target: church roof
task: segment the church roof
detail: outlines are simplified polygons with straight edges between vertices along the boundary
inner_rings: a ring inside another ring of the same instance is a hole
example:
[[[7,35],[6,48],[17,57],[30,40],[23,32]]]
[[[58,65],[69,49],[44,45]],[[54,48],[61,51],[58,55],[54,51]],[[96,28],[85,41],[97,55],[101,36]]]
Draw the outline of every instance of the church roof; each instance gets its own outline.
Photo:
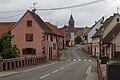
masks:
[[[69,21],[74,21],[72,14],[71,15]]]

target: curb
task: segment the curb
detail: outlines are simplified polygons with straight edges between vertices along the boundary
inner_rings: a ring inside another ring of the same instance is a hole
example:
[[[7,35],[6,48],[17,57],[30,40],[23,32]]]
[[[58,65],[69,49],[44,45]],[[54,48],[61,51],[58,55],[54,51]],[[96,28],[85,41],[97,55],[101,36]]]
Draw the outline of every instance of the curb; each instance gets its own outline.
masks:
[[[9,76],[20,73],[18,72],[0,72],[0,78],[6,77]],[[2,74],[2,75],[1,76],[1,74]]]

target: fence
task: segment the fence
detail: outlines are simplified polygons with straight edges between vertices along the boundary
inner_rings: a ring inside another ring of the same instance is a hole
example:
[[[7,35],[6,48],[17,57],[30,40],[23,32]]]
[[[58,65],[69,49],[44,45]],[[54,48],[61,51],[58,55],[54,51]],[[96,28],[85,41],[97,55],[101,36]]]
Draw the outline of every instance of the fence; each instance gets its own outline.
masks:
[[[26,67],[32,65],[39,64],[47,61],[46,57],[45,56],[43,57],[35,56],[33,57],[28,57],[20,58],[6,59],[0,59],[0,71],[5,71],[13,69],[21,68],[22,67]]]

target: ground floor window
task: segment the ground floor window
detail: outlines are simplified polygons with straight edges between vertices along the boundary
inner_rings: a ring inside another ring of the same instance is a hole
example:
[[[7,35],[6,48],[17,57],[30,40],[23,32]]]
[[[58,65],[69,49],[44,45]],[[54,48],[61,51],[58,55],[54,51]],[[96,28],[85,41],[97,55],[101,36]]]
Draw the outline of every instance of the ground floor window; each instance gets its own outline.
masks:
[[[24,47],[23,52],[24,55],[29,54],[35,55],[36,53],[36,49],[32,48],[25,48]]]

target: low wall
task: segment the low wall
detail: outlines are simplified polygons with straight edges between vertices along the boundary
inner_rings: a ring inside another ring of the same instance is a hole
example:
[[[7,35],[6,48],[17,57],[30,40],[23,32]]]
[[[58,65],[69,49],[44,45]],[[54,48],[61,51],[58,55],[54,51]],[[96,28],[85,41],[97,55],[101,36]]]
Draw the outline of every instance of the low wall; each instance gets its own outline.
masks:
[[[26,67],[32,65],[43,63],[48,61],[47,60],[45,56],[43,57],[35,56],[33,57],[27,57],[19,58],[5,59],[0,59],[0,71],[5,71],[13,69],[21,68],[22,67]]]
[[[106,71],[106,64],[101,64],[98,58],[97,60],[97,68],[98,76],[99,80],[107,80]]]

